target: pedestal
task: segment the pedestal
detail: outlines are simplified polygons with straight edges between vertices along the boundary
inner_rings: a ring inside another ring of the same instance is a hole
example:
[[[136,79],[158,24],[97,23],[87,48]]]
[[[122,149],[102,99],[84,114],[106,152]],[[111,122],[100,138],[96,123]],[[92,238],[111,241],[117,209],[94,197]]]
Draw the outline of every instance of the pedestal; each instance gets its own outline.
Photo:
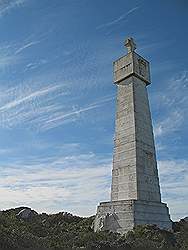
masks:
[[[157,225],[160,229],[172,230],[172,223],[170,219],[168,207],[165,203],[136,200],[121,200],[123,201],[101,202],[97,209],[97,214],[95,220],[94,227],[94,231],[108,230],[113,232],[117,232],[123,234],[133,229],[134,226],[147,224],[152,225]]]

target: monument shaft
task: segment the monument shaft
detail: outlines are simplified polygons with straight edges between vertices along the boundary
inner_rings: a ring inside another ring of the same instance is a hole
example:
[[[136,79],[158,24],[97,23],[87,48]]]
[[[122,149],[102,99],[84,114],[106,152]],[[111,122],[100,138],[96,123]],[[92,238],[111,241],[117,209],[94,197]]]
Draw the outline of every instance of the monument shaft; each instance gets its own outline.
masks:
[[[112,201],[123,200],[130,200],[134,199],[137,200],[154,201],[159,202],[161,201],[158,174],[156,160],[152,125],[148,99],[146,85],[144,81],[134,76],[132,76],[117,84],[117,94],[116,123],[114,152],[112,176],[112,186],[111,199]]]
[[[101,202],[98,207],[94,225],[94,230],[108,230],[121,233],[125,233],[136,225],[145,224],[154,224],[163,229],[171,229],[172,225],[167,205],[161,202],[161,198],[158,174],[155,149],[153,131],[147,91],[147,87],[150,83],[150,77],[149,62],[135,52],[136,46],[132,38],[128,38],[125,44],[128,50],[128,54],[120,58],[114,62],[114,82],[117,86],[117,98],[116,111],[115,134],[112,176],[111,195],[111,202]]]

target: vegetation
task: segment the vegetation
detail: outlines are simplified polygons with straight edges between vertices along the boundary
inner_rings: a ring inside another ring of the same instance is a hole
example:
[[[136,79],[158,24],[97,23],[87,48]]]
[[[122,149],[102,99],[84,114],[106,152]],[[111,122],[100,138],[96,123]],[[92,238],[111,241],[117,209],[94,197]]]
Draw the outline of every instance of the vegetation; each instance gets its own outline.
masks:
[[[0,249],[56,249],[54,250],[63,249],[86,249],[90,250],[99,249],[105,250],[112,249],[139,249],[188,249],[188,221],[185,219],[173,224],[174,233],[159,229],[155,226],[151,226],[147,225],[143,226],[137,226],[125,236],[122,236],[116,233],[108,232],[102,232],[94,233],[92,228],[93,216],[88,218],[83,218],[62,212],[61,213],[49,215],[44,213],[36,215],[27,219],[23,219],[16,215],[24,208],[19,208],[15,209],[0,212]]]

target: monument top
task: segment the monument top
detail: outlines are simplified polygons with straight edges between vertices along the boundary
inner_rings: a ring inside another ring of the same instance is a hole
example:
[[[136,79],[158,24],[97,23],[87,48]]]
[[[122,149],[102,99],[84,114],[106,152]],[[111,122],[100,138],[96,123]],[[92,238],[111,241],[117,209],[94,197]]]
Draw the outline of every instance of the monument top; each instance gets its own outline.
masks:
[[[136,45],[133,38],[131,36],[129,39],[128,37],[125,41],[125,45],[124,43],[125,47],[127,47],[128,53],[132,52],[136,49]]]
[[[141,79],[142,80],[148,85],[150,84],[150,77],[149,62],[141,56],[135,52],[136,46],[135,42],[134,42],[133,38],[130,37],[126,39],[124,44],[128,51],[129,52],[125,55],[116,60],[113,64],[114,68],[114,83],[117,84],[122,83],[123,80],[131,76],[136,76],[136,77]]]

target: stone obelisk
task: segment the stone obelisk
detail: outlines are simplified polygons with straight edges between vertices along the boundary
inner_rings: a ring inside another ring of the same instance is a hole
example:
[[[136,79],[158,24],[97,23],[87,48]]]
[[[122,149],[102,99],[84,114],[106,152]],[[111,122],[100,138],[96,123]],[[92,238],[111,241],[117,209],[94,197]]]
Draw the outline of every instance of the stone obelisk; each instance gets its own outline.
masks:
[[[111,196],[111,202],[101,202],[97,209],[97,213],[94,225],[94,230],[109,230],[121,233],[125,233],[136,225],[145,224],[154,224],[161,228],[168,229],[172,228],[169,212],[167,205],[161,202],[161,198],[158,174],[152,124],[147,91],[147,87],[150,83],[150,77],[149,62],[135,52],[136,46],[132,38],[128,38],[125,42],[125,46],[127,47],[128,53],[114,62],[114,82],[117,86],[117,100],[115,128],[114,150],[113,161]]]

